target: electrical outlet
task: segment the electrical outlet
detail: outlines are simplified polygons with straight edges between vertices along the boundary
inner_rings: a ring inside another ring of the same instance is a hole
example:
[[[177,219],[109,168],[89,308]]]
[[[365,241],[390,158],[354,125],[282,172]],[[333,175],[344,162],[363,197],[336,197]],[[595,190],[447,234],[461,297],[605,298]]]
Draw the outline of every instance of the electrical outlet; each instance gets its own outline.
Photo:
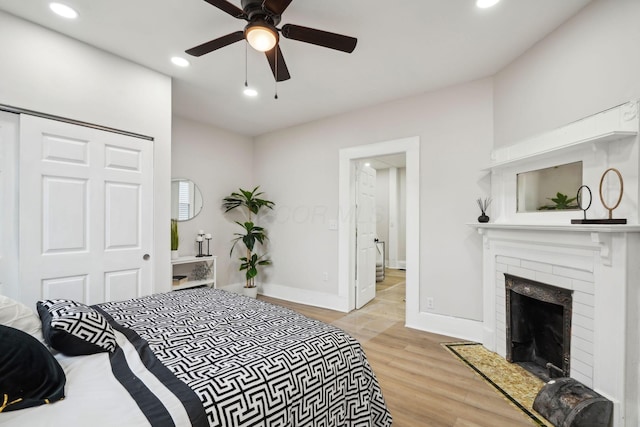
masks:
[[[329,277],[328,272],[323,272],[322,278],[323,276],[323,281],[325,281],[325,282],[329,280]]]
[[[426,301],[427,305],[427,309],[434,309],[434,298],[432,297],[428,297]]]

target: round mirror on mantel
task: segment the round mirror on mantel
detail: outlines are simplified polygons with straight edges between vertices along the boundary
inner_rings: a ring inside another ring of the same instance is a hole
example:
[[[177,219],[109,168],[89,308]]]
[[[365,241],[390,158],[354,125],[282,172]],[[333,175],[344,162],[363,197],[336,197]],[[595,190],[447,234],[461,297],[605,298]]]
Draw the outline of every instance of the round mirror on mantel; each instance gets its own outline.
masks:
[[[202,209],[203,203],[202,195],[196,184],[191,180],[183,178],[172,178],[171,217],[180,221],[186,221],[191,219],[198,215]]]

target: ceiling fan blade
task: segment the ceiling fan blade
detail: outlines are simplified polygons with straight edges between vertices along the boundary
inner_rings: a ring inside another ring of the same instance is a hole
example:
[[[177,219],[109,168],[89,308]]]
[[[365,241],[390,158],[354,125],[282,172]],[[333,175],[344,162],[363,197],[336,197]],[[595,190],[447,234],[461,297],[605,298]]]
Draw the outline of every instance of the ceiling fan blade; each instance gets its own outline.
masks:
[[[280,47],[277,44],[274,48],[269,51],[265,52],[267,59],[272,70],[273,75],[277,82],[284,81],[290,79],[290,75]],[[277,56],[277,65],[276,62],[276,54]]]
[[[244,31],[238,31],[221,37],[202,44],[198,46],[192,48],[185,51],[188,54],[198,57],[208,53],[244,39]]]
[[[243,10],[237,7],[229,2],[225,0],[205,0],[206,2],[236,18],[241,19],[245,19],[247,18]]]
[[[286,9],[290,4],[293,0],[266,0],[264,4],[265,8],[277,15],[281,15]]]
[[[287,38],[313,44],[349,53],[353,52],[357,43],[357,39],[352,37],[301,26],[290,24],[285,24],[281,30],[282,35]]]

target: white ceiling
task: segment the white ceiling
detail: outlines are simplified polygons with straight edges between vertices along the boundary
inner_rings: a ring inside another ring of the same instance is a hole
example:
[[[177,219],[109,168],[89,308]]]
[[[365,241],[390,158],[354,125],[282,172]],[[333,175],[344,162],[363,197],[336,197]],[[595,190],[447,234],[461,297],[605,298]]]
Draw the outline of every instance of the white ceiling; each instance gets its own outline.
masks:
[[[291,23],[357,37],[358,44],[354,52],[349,54],[283,38],[279,41],[292,78],[277,85],[278,99],[274,99],[275,86],[272,74],[264,55],[249,49],[247,66],[250,84],[260,91],[258,98],[247,98],[242,94],[245,78],[245,43],[239,42],[198,58],[185,55],[183,50],[243,28],[246,22],[234,18],[202,0],[57,0],[75,8],[81,16],[73,22],[53,15],[48,8],[48,0],[0,0],[0,9],[65,34],[172,77],[173,81],[173,110],[175,114],[214,125],[240,134],[253,136],[356,109],[493,75],[584,7],[590,0],[504,0],[492,9],[481,10],[474,7],[475,0],[294,0],[283,15],[282,24]],[[175,67],[168,59],[176,55],[188,57],[192,65],[184,69]],[[240,0],[229,0],[239,8]]]

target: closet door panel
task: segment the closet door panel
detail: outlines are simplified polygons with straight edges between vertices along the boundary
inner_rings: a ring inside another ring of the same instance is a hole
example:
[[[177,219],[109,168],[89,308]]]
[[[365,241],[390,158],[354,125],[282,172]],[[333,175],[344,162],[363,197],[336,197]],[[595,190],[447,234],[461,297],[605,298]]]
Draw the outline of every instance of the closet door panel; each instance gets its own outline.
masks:
[[[89,304],[150,294],[152,290],[152,257],[144,257],[152,254],[153,200],[153,142],[91,128],[35,117],[23,115],[20,122],[20,274],[22,300],[31,303],[43,298],[72,298]],[[130,272],[126,281],[111,272]]]
[[[140,204],[141,206],[140,191],[140,186],[136,185],[114,182],[107,182],[105,186],[105,250],[114,250],[127,248],[136,249],[140,248],[141,227]]]
[[[42,221],[43,254],[47,254],[84,251],[88,251],[87,238],[88,225],[87,216],[87,179],[66,178],[51,176],[44,176],[42,182],[42,210],[43,214]]]

